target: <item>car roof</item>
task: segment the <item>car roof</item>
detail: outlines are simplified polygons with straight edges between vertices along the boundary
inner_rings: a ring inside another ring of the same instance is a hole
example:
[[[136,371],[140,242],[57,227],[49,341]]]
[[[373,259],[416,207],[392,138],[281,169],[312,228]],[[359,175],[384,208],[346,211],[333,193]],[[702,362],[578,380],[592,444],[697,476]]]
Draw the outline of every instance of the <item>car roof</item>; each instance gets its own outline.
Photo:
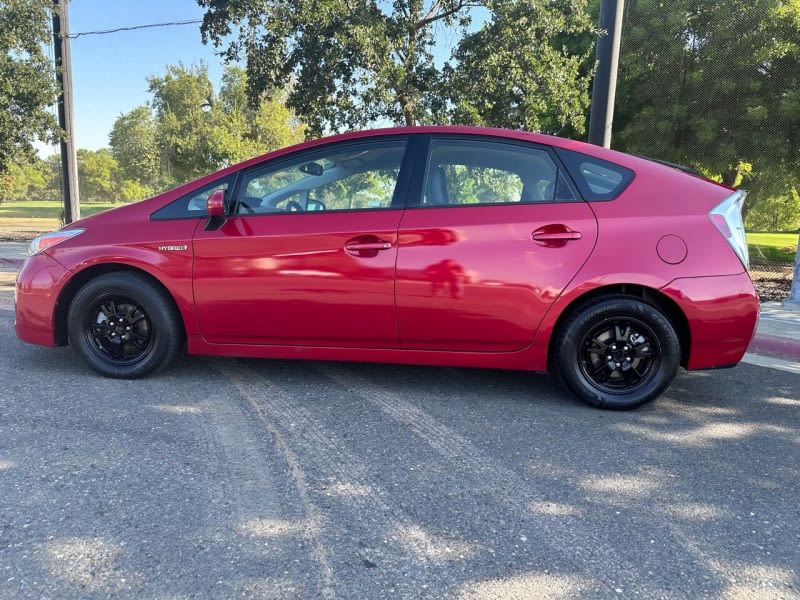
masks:
[[[337,142],[394,136],[436,134],[483,137],[530,142],[570,150],[618,164],[631,169],[638,173],[667,170],[678,173],[674,168],[640,157],[576,140],[538,133],[516,130],[475,126],[447,125],[425,125],[427,126],[395,127],[368,129],[327,136],[272,151],[222,169],[187,184],[193,188],[235,171],[295,152],[331,143]]]

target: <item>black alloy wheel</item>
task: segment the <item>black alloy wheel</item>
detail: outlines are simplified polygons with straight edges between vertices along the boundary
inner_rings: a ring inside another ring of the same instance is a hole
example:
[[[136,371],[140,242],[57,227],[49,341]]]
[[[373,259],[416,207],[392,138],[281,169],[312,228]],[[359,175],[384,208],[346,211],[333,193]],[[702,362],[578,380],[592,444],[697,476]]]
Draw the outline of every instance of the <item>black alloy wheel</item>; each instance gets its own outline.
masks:
[[[151,322],[144,308],[133,299],[118,295],[111,295],[99,299],[86,313],[83,328],[83,332],[89,347],[96,353],[99,358],[116,366],[126,366],[139,362],[152,348],[154,340]]]
[[[569,390],[584,401],[594,406],[615,409],[630,409],[656,398],[668,387],[676,375],[680,361],[680,344],[672,322],[656,307],[639,299],[626,296],[607,296],[582,305],[575,309],[560,327],[553,341],[554,365],[561,380]]]
[[[596,326],[586,334],[580,343],[580,368],[587,381],[601,392],[610,393],[624,393],[630,388],[643,385],[656,373],[661,360],[661,350],[658,338],[651,328],[636,319],[609,318]]]
[[[67,320],[69,343],[92,369],[105,376],[116,378],[137,378],[152,374],[164,368],[173,361],[183,346],[184,334],[183,325],[172,298],[161,285],[146,275],[134,272],[116,272],[99,276],[85,284],[77,293],[70,304]]]

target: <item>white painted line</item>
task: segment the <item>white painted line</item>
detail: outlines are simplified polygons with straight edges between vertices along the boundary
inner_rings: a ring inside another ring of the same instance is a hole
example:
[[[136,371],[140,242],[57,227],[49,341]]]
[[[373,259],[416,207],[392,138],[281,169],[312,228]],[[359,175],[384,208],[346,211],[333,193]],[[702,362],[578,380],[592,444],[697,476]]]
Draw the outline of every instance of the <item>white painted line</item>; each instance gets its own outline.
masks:
[[[764,367],[772,368],[796,374],[800,374],[800,362],[795,362],[782,359],[748,353],[746,353],[741,361],[751,364]]]

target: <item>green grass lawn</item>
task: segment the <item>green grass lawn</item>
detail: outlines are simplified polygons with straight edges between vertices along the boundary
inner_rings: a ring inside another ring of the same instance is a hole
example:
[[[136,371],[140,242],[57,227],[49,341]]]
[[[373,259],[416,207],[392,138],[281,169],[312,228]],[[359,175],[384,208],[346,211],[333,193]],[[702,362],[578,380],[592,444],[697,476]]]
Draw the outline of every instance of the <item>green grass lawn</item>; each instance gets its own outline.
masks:
[[[23,218],[57,218],[63,208],[63,203],[56,201],[41,201],[29,200],[27,201],[11,201],[0,204],[0,218],[6,219]],[[121,204],[110,203],[82,203],[80,207],[82,216],[88,216],[119,205]]]
[[[61,226],[60,217],[63,206],[61,202],[28,200],[29,201],[11,201],[0,204],[0,239],[23,241],[31,239],[41,233],[57,229]],[[121,205],[112,203],[81,203],[81,216],[88,216],[107,209]]]
[[[798,233],[749,233],[748,231],[747,236],[750,258],[753,260],[757,260],[763,257],[770,260],[793,262],[797,251],[798,239]]]

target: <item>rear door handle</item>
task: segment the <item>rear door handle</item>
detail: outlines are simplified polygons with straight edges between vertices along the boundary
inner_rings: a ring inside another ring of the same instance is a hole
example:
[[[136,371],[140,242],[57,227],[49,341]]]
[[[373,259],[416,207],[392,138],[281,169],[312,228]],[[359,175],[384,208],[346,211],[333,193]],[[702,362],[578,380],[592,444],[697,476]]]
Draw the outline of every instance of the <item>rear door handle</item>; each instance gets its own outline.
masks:
[[[582,239],[582,233],[572,230],[568,227],[562,224],[554,224],[539,228],[532,232],[531,237],[533,241],[542,245],[552,247],[561,247],[570,241]]]
[[[536,241],[570,240],[574,240],[581,239],[582,236],[580,232],[572,231],[566,232],[553,232],[549,233],[541,232],[532,234],[532,239]]]

